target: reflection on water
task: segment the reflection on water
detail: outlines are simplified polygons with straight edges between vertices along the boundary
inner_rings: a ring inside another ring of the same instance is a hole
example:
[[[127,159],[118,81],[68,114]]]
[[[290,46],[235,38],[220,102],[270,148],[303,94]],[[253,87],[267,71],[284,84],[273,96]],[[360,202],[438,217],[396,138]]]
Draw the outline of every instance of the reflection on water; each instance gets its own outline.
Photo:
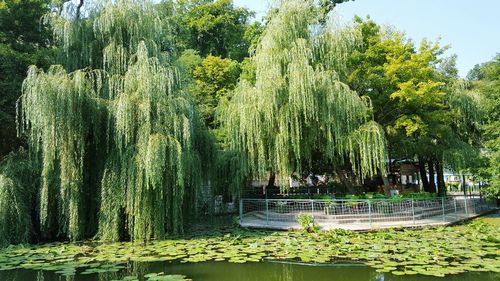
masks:
[[[27,280],[48,281],[104,281],[119,280],[126,276],[133,275],[141,277],[148,273],[182,274],[195,281],[454,281],[499,281],[500,273],[478,273],[478,272],[447,276],[443,278],[416,275],[398,276],[387,273],[378,273],[370,267],[355,265],[309,265],[269,262],[238,264],[223,262],[181,263],[155,262],[151,263],[130,263],[121,272],[82,275],[80,269],[75,276],[63,276],[50,271],[16,270],[0,271],[0,281],[23,281]],[[138,280],[145,280],[143,277]]]

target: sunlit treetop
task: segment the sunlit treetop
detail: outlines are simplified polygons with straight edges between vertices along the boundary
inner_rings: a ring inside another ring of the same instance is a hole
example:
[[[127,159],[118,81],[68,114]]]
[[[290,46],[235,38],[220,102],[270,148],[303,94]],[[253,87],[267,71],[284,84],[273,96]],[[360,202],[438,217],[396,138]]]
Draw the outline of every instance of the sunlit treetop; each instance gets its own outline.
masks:
[[[371,121],[372,113],[370,102],[361,98],[345,84],[340,81],[340,75],[344,75],[348,54],[359,41],[359,35],[350,27],[339,26],[329,22],[323,25],[317,17],[319,8],[311,1],[283,1],[268,23],[253,58],[256,71],[255,85],[251,85],[248,81],[242,80],[224,111],[223,118],[229,141],[233,149],[243,152],[245,165],[254,176],[262,176],[269,170],[278,172],[283,178],[310,168],[313,154],[319,153],[334,166],[349,163],[355,172],[362,177],[372,176],[385,169],[385,138],[382,130],[375,122]]]

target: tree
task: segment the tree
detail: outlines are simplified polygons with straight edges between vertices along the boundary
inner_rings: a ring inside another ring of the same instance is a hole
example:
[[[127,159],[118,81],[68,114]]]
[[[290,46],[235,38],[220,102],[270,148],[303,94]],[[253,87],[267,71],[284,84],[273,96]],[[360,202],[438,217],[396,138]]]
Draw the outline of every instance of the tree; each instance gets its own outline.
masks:
[[[255,65],[256,81],[254,85],[245,80],[241,80],[234,92],[232,98],[223,111],[222,119],[231,149],[242,152],[242,167],[248,167],[248,173],[256,177],[266,176],[270,171],[279,173],[282,180],[288,178],[292,173],[304,171],[311,167],[312,155],[319,154],[333,166],[349,162],[355,172],[362,177],[374,175],[385,169],[385,138],[380,126],[371,120],[371,108],[368,102],[360,97],[339,79],[346,67],[345,59],[357,42],[356,32],[348,27],[344,29],[329,25],[318,25],[319,7],[312,1],[298,1],[283,1],[268,23],[253,58]],[[314,26],[316,32],[310,32]]]
[[[22,150],[16,153],[11,153],[4,158],[0,163],[0,246],[17,243],[25,243],[32,240],[36,233],[37,216],[35,211],[36,207],[36,192],[39,182],[37,178],[38,168],[29,158],[26,151]]]
[[[251,56],[252,55],[254,54],[256,50],[260,40],[260,38],[265,28],[265,25],[257,21],[247,27],[244,34],[244,38],[248,43],[248,52]]]
[[[221,99],[229,98],[229,94],[234,88],[238,80],[240,73],[240,67],[238,62],[230,59],[224,59],[210,55],[208,55],[201,63],[201,64],[195,67],[192,73],[196,85],[198,89],[196,94],[197,102],[199,106],[206,125],[211,128],[215,128],[219,126],[215,123],[215,111]]]
[[[178,62],[183,72],[184,79],[188,84],[186,88],[196,97],[196,101],[200,108],[202,116],[214,137],[222,144],[223,135],[219,127],[219,122],[215,120],[216,110],[222,99],[229,99],[228,93],[234,89],[241,71],[240,60],[247,67],[249,59],[246,57],[253,52],[264,27],[259,22],[247,23],[253,14],[246,9],[234,7],[232,0],[188,0],[190,1],[164,2],[159,5],[163,15],[174,15],[170,23],[174,28],[176,32],[174,40],[178,50],[182,51],[181,58]],[[199,61],[193,65],[195,55]],[[169,21],[168,16],[164,20]]]
[[[474,138],[473,134],[477,119],[477,99],[457,79],[454,57],[442,60],[441,56],[446,49],[424,39],[418,49],[402,34],[391,29],[383,30],[371,20],[365,21],[358,17],[355,21],[363,39],[363,43],[352,54],[349,60],[350,70],[346,79],[350,86],[364,96],[368,96],[373,103],[375,120],[383,125],[388,135],[389,153],[393,159],[411,159],[418,158],[421,170],[421,177],[426,191],[435,192],[434,172],[438,174],[438,190],[442,195],[445,191],[443,172],[444,166],[465,169],[466,165],[463,160],[478,152],[473,146]],[[429,172],[429,179],[427,179],[426,164]]]
[[[481,70],[484,66],[484,64],[477,64],[468,72],[467,77],[467,79],[471,81],[475,81],[482,80],[484,79],[484,75]]]
[[[485,191],[486,195],[492,198],[500,198],[500,55],[497,55],[493,60],[476,67],[472,71],[475,77],[480,80],[474,84],[474,88],[480,92],[482,97],[481,102],[481,107],[484,111],[484,117],[482,129],[483,135],[484,153],[486,164],[482,169],[483,176],[488,180],[489,186]]]
[[[52,65],[47,72],[32,65],[24,82],[21,99],[22,113],[20,121],[24,130],[29,136],[30,150],[41,159],[41,187],[37,192],[40,199],[39,218],[41,235],[45,238],[67,237],[76,240],[98,234],[103,240],[116,240],[127,237],[136,240],[160,239],[168,233],[182,233],[183,219],[196,208],[202,180],[209,165],[201,159],[209,159],[211,143],[202,125],[191,97],[181,90],[178,78],[178,70],[172,66],[173,55],[162,49],[165,38],[170,38],[154,6],[148,1],[123,0],[115,1],[109,0],[98,10],[86,11],[86,17],[64,17],[52,14],[50,20],[60,52],[58,56],[60,65]]]
[[[175,6],[175,25],[177,36],[177,45],[181,51],[185,49],[195,49],[204,57],[208,55],[219,56],[239,61],[248,55],[249,42],[243,37],[247,28],[249,20],[254,14],[245,8],[238,8],[233,5],[232,0],[183,0],[177,2]]]
[[[41,67],[45,67],[49,65],[49,61],[53,52],[48,48],[50,45],[49,37],[50,33],[48,29],[41,25],[41,17],[49,11],[48,0],[33,0],[21,1],[7,0],[0,2],[0,122],[2,125],[0,131],[0,158],[12,151],[16,150],[19,146],[23,144],[22,140],[17,138],[15,121],[16,107],[16,102],[21,93],[21,85],[27,71],[29,65],[35,64]]]

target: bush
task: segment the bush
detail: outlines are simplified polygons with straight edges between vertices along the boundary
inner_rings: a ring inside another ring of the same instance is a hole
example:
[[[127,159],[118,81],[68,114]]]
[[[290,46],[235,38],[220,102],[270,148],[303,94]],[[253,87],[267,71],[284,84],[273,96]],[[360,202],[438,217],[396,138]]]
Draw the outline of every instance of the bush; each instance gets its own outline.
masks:
[[[365,196],[362,196],[366,199],[382,199],[386,198],[384,194],[371,192],[369,192],[363,195]]]
[[[288,212],[288,208],[287,201],[283,200],[282,202],[281,200],[277,202],[276,205],[275,211],[279,213],[284,213]]]
[[[309,233],[314,233],[319,231],[319,227],[314,221],[314,216],[310,214],[304,213],[300,213],[302,214],[299,214],[297,219],[299,224],[302,228],[304,230],[308,232]]]
[[[433,199],[436,198],[436,193],[423,192],[420,192],[416,193],[411,193],[403,195],[403,198],[409,198],[419,200]]]
[[[497,201],[500,197],[500,185],[499,183],[495,183],[487,187],[482,190],[483,195],[487,198],[493,199],[497,199]]]

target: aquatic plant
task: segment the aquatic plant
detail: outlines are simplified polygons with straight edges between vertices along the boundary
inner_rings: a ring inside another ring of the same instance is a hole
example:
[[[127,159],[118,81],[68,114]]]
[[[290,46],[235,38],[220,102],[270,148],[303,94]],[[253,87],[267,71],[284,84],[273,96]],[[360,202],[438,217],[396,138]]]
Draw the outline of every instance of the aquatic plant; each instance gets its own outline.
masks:
[[[311,214],[306,213],[302,213],[297,216],[297,221],[303,230],[310,233],[315,232],[317,232],[319,229],[318,223],[317,225],[314,220],[314,216]]]
[[[400,275],[413,274],[440,276],[465,272],[500,272],[500,256],[498,249],[500,242],[496,237],[500,229],[499,217],[492,217],[479,219],[463,225],[422,229],[388,229],[365,233],[342,230],[323,231],[313,235],[302,232],[287,232],[253,231],[232,228],[195,232],[189,238],[154,241],[147,243],[81,243],[77,244],[65,243],[56,243],[36,245],[13,246],[8,249],[0,250],[0,270],[9,270],[17,268],[71,272],[75,268],[79,271],[93,273],[118,271],[125,263],[163,261],[199,262],[227,260],[234,263],[257,262],[265,260],[317,263],[331,263],[339,260],[361,262],[376,268],[380,272],[389,272]]]

